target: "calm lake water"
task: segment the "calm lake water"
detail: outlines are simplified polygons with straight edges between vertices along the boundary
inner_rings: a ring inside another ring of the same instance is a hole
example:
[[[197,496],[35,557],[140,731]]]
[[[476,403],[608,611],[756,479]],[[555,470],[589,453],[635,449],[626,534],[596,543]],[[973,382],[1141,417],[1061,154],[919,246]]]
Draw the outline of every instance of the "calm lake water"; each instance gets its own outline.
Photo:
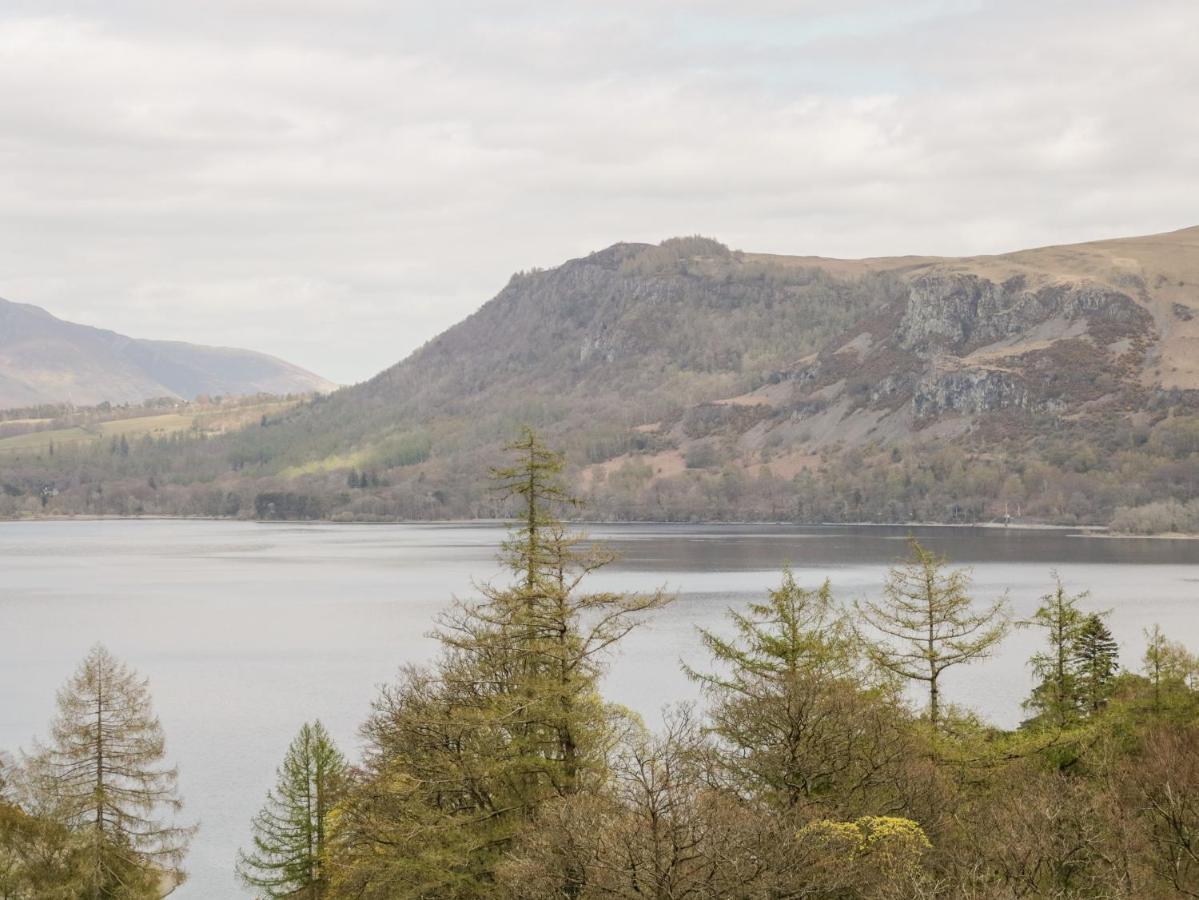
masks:
[[[425,635],[451,595],[470,596],[473,580],[497,576],[494,554],[503,529],[476,525],[358,526],[264,524],[199,521],[0,523],[0,748],[12,752],[47,732],[57,689],[96,640],[149,678],[190,816],[202,824],[187,861],[192,879],[175,896],[187,900],[248,897],[233,878],[233,861],[288,742],[305,719],[322,719],[351,757],[359,749],[356,733],[379,684],[390,679],[400,664],[429,658],[434,645]],[[839,599],[877,594],[887,566],[902,554],[906,529],[689,526],[594,527],[591,533],[614,544],[624,558],[591,582],[598,589],[645,590],[663,585],[679,595],[612,658],[606,694],[656,721],[662,705],[696,696],[678,662],[703,663],[695,626],[721,627],[724,612],[778,583],[780,566],[788,562],[806,587],[830,578]],[[1124,662],[1134,667],[1144,647],[1142,629],[1157,621],[1172,636],[1199,650],[1199,541],[1101,539],[1056,532],[915,528],[921,540],[973,570],[977,597],[988,600],[1008,589],[1016,616],[1027,616],[1049,587],[1055,567],[1071,589],[1090,588],[1089,608],[1109,610]],[[998,725],[1014,726],[1030,682],[1025,663],[1037,636],[1017,631],[991,660],[947,674],[948,700],[972,706]]]

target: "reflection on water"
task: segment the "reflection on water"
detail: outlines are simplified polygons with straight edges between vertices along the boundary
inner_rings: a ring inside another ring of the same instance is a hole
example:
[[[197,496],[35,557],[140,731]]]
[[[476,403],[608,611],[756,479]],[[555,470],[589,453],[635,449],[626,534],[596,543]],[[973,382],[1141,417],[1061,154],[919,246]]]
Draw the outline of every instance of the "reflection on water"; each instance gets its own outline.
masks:
[[[425,634],[449,597],[470,595],[473,580],[495,577],[499,527],[475,525],[387,526],[280,525],[194,521],[0,523],[0,552],[4,575],[0,596],[0,748],[11,751],[44,733],[53,712],[54,692],[95,640],[148,676],[190,811],[203,824],[188,861],[193,880],[174,896],[192,900],[244,896],[232,878],[232,858],[294,732],[305,719],[320,717],[350,754],[375,690],[401,663],[426,659],[434,647]],[[837,596],[846,601],[878,591],[887,565],[903,553],[906,528],[644,525],[597,527],[592,533],[615,544],[623,558],[592,581],[600,589],[641,590],[666,585],[679,599],[628,640],[610,666],[607,695],[655,720],[662,705],[696,696],[679,670],[678,659],[703,664],[695,627],[721,627],[724,611],[777,584],[780,566],[790,563],[805,586],[830,578]],[[1030,614],[1056,568],[1071,589],[1091,588],[1090,608],[1109,610],[1125,663],[1134,667],[1143,647],[1142,629],[1156,621],[1173,637],[1199,650],[1199,542],[1106,539],[1049,531],[914,528],[918,538],[972,570],[980,599],[1008,592],[1018,618]],[[991,660],[946,675],[949,700],[972,706],[1000,725],[1016,724],[1029,681],[1025,663],[1037,636],[1027,631],[1014,633]]]

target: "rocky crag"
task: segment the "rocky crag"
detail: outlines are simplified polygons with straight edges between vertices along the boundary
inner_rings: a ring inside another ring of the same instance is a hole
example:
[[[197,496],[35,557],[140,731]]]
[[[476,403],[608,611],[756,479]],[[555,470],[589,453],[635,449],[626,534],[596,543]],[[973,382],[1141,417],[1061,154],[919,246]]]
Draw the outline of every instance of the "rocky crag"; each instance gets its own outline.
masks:
[[[577,489],[588,498],[592,515],[616,518],[700,518],[978,521],[1018,508],[1038,521],[1104,523],[1145,503],[1192,500],[1199,480],[1199,227],[1167,234],[968,258],[907,257],[853,261],[745,253],[704,238],[675,238],[660,245],[618,244],[547,271],[522,272],[481,309],[378,377],[206,447],[195,477],[252,507],[256,493],[320,498],[301,507],[315,514],[354,519],[430,518],[496,514],[500,509],[480,477],[519,424],[532,424],[569,454]]]

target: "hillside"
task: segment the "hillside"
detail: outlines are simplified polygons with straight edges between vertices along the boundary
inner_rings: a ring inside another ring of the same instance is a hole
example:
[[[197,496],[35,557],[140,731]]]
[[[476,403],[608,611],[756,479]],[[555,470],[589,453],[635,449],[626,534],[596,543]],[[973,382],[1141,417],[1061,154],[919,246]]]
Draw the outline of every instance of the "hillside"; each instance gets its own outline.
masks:
[[[105,330],[62,321],[39,307],[0,300],[0,409],[69,402],[81,406],[103,403],[134,403],[158,397],[189,399],[199,396],[307,393],[333,390],[335,385],[290,363],[257,352],[168,341],[139,340]]]
[[[376,378],[194,451],[183,469],[168,456],[155,457],[182,483],[201,480],[239,498],[242,515],[320,515],[364,519],[488,515],[498,511],[478,476],[519,423],[532,423],[568,454],[592,515],[612,518],[978,521],[1005,517],[1065,523],[1133,522],[1147,504],[1186,504],[1199,486],[1199,227],[1168,234],[960,259],[916,257],[851,261],[743,253],[704,238],[673,239],[660,245],[620,244],[549,270],[518,274],[480,310]],[[118,480],[136,474],[127,461],[104,477]]]

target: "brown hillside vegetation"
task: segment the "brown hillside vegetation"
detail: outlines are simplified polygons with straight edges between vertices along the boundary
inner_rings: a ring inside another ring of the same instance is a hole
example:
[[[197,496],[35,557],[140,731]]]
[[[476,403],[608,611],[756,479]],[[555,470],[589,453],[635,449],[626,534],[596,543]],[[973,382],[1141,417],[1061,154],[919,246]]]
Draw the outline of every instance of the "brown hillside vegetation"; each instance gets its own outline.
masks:
[[[177,450],[148,445],[115,462],[100,447],[67,465],[30,451],[6,478],[9,512],[29,508],[32,485],[53,480],[61,511],[96,511],[79,476],[105,484],[103,505],[130,511],[238,510],[238,515],[296,513],[366,520],[493,515],[500,510],[477,476],[504,436],[523,422],[538,426],[567,451],[592,515],[612,518],[903,521],[980,521],[1010,515],[1062,524],[1118,522],[1137,531],[1158,527],[1137,510],[1195,499],[1199,467],[1199,228],[1164,234],[968,258],[906,257],[852,261],[742,253],[707,238],[676,238],[658,245],[619,244],[547,271],[521,273],[480,310],[372,380],[230,436]],[[122,489],[142,479],[148,466],[168,475],[173,491],[121,505]]]

